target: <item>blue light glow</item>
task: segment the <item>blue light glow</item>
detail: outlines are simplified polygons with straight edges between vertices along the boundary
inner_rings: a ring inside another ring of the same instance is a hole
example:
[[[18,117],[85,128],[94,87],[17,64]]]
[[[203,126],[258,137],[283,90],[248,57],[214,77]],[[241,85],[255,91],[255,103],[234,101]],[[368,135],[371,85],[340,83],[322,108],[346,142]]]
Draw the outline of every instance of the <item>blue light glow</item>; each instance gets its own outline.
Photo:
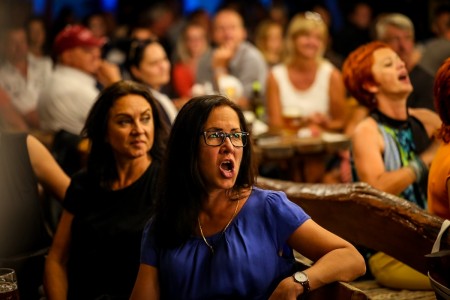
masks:
[[[40,15],[44,14],[45,10],[46,2],[46,0],[33,0],[33,10],[34,14],[39,15]]]
[[[101,5],[103,10],[108,12],[112,12],[116,10],[118,5],[118,0],[101,0]]]

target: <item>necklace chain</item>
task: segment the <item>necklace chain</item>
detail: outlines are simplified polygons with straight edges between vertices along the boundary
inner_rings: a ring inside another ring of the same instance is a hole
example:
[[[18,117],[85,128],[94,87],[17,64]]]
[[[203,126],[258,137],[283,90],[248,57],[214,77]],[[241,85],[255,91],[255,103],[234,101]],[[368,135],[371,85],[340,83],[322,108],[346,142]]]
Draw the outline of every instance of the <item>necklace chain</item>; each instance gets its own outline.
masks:
[[[202,226],[200,222],[200,220],[198,217],[198,224],[201,235],[205,243],[209,248],[211,250],[212,254],[214,254],[214,250],[213,246],[209,243],[208,242],[203,232]],[[235,216],[236,216],[240,200],[241,199],[238,199],[236,205],[234,212],[231,218],[223,230],[221,234],[221,236],[223,235],[231,223]]]

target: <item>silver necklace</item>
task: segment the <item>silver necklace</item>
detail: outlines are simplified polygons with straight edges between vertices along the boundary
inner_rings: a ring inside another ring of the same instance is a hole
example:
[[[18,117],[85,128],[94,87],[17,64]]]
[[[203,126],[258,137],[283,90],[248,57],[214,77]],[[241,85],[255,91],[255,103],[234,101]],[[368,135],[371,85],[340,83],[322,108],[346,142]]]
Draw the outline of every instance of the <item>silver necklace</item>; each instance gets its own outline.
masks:
[[[212,254],[214,254],[214,250],[213,246],[209,243],[208,242],[203,232],[199,217],[198,218],[198,224],[200,232],[204,242],[209,248]],[[237,202],[236,205],[234,212],[231,218],[223,230],[221,234],[221,238],[231,223],[235,216],[236,216],[240,200],[240,199],[235,202]]]

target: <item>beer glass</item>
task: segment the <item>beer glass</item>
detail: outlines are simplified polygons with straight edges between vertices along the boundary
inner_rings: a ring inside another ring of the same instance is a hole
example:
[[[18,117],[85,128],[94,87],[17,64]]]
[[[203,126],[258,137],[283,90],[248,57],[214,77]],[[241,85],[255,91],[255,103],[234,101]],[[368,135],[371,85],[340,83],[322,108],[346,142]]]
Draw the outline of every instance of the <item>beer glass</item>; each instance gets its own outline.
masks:
[[[17,283],[16,274],[14,270],[9,268],[0,268],[0,300],[19,300],[19,293]]]

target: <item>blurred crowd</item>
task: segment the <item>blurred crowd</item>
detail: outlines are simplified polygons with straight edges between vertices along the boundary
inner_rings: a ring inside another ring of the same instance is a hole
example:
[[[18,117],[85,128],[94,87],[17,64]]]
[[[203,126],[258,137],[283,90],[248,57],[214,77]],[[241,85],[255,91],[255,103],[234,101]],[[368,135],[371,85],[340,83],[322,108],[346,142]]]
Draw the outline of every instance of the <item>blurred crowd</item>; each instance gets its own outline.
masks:
[[[276,134],[316,137],[326,132],[340,133],[351,138],[352,148],[327,157],[311,157],[302,167],[306,175],[301,180],[312,183],[334,183],[364,181],[381,190],[398,195],[444,218],[450,218],[450,207],[446,191],[450,168],[444,146],[448,144],[449,111],[447,74],[450,54],[450,4],[436,5],[429,10],[433,36],[416,41],[415,23],[403,13],[375,11],[368,1],[354,1],[339,31],[332,26],[332,13],[325,2],[318,1],[300,11],[291,11],[279,1],[267,8],[256,3],[226,2],[213,16],[201,8],[183,16],[167,2],[144,7],[126,23],[120,22],[112,13],[96,12],[79,19],[69,10],[64,10],[51,21],[43,16],[29,16],[24,23],[8,22],[0,31],[0,130],[21,153],[16,153],[0,142],[0,167],[13,173],[12,166],[20,162],[31,186],[40,186],[27,195],[15,195],[14,190],[20,180],[4,171],[1,178],[11,177],[12,183],[5,180],[3,197],[21,197],[25,202],[37,200],[44,195],[57,203],[62,202],[71,177],[75,179],[68,191],[64,207],[48,213],[53,220],[50,230],[54,234],[62,210],[63,216],[47,267],[56,274],[66,272],[67,254],[73,246],[87,256],[89,251],[75,241],[71,246],[70,239],[93,233],[85,224],[74,220],[82,214],[82,222],[101,213],[105,206],[114,210],[114,223],[119,220],[134,223],[122,215],[122,207],[104,203],[91,207],[88,201],[95,196],[102,197],[111,189],[117,199],[133,197],[141,207],[129,205],[134,214],[139,209],[142,217],[133,229],[133,243],[139,243],[150,203],[143,203],[135,191],[119,195],[116,190],[137,182],[146,173],[145,193],[152,194],[157,176],[148,166],[160,171],[152,159],[163,156],[167,135],[179,112],[192,97],[219,94],[234,102],[244,113],[253,135]],[[377,252],[370,259],[372,273],[382,284],[396,288],[430,288],[426,277],[409,268],[390,276],[399,279],[393,282],[377,276],[388,272],[379,265],[387,263],[402,263]],[[131,167],[124,162],[136,153],[125,153],[119,144],[134,116],[144,136],[148,129],[152,137],[148,151],[158,151]],[[46,252],[51,237],[40,232],[43,237],[33,245],[14,244],[11,249],[0,250],[0,258],[15,252],[40,255]],[[259,171],[261,175],[293,180],[298,178],[285,176],[284,166],[261,162]],[[17,264],[22,281],[32,285],[37,283],[23,275],[28,266]],[[7,137],[10,132],[22,133],[20,140]],[[71,261],[71,265],[80,275],[83,267]],[[48,275],[47,280],[58,286],[57,276]],[[136,251],[129,255],[137,262],[139,256]],[[119,180],[133,174],[126,184]],[[137,265],[130,271],[131,277],[137,273]],[[59,294],[53,285],[47,292]],[[24,157],[29,155],[32,163],[24,162]],[[75,198],[83,198],[82,204],[76,204]],[[120,109],[130,109],[130,117]],[[87,165],[88,173],[78,173]],[[24,226],[24,236],[32,235]],[[432,164],[437,152],[439,162]],[[440,161],[446,167],[438,171]],[[132,101],[130,94],[141,99]],[[32,217],[39,223],[38,213]],[[115,247],[121,243],[108,241]],[[81,277],[72,282],[81,283]]]

